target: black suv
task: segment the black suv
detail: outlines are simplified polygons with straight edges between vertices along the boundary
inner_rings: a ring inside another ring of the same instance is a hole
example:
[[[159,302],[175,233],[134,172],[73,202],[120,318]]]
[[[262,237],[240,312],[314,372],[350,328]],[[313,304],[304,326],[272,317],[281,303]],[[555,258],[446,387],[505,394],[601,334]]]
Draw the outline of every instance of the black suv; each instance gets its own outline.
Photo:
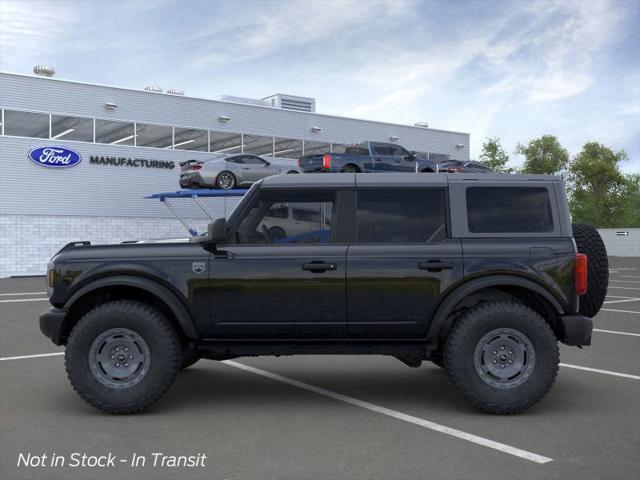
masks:
[[[415,368],[425,359],[445,368],[454,387],[475,406],[492,413],[516,413],[540,401],[553,385],[559,365],[558,341],[578,346],[591,344],[592,317],[602,305],[608,275],[606,253],[599,236],[591,227],[571,225],[562,181],[557,177],[478,174],[435,174],[431,175],[342,173],[321,175],[272,176],[253,185],[229,218],[210,223],[207,234],[190,242],[126,244],[95,246],[80,242],[67,245],[52,259],[48,271],[49,296],[53,307],[40,317],[40,328],[56,345],[66,344],[66,368],[73,387],[90,405],[110,413],[134,413],[149,407],[169,389],[179,371],[202,358],[221,360],[244,356],[304,354],[388,354]],[[303,217],[279,213],[295,209],[305,212]]]

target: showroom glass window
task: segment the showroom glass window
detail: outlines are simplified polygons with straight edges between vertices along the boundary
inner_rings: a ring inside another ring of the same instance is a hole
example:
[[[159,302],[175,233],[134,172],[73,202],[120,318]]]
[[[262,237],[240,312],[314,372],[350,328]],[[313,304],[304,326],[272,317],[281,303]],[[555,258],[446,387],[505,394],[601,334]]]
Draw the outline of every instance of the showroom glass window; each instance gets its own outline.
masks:
[[[140,146],[160,148],[171,148],[173,144],[173,131],[172,127],[159,125],[136,123],[136,145]]]
[[[47,114],[8,110],[4,110],[4,134],[10,136],[18,136],[40,138],[49,138],[49,115]]]
[[[536,233],[553,231],[553,221],[548,189],[541,187],[471,187],[466,190],[467,213],[469,231],[473,233]]]
[[[274,140],[274,157],[285,158],[297,159],[302,157],[303,151],[303,143],[301,140],[285,138],[275,137]]]
[[[87,118],[77,117],[58,115],[51,115],[51,138],[54,139],[78,141],[87,142],[93,142],[93,118]]]
[[[443,240],[446,235],[445,195],[443,189],[405,189],[401,190],[383,189],[362,189],[357,192],[357,242],[362,243],[414,243],[435,242]]]
[[[210,131],[209,133],[210,137],[210,152],[228,155],[242,153],[243,142],[241,133],[237,133]]]
[[[243,134],[243,153],[248,153],[261,156],[273,156],[273,137],[269,137],[256,135]]]
[[[134,127],[134,123],[108,120],[96,119],[95,122],[95,141],[98,143],[124,145],[134,145],[135,128]]]
[[[209,139],[207,130],[203,130],[186,128],[176,127],[175,130],[174,149],[185,150],[200,151],[207,152]]]
[[[263,191],[254,202],[237,231],[237,242],[243,244],[307,244],[328,243],[333,241],[333,221],[335,214],[335,191],[317,191],[301,190],[299,191]]]

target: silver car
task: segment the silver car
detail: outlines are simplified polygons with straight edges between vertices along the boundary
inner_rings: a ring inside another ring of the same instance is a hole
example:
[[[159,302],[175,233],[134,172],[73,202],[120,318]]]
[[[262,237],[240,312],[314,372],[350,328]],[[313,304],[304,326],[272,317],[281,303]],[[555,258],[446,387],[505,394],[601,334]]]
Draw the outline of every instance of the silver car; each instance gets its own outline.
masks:
[[[259,156],[248,154],[240,154],[231,156],[219,156],[213,159],[204,161],[192,160],[180,163],[181,170],[179,183],[181,188],[197,188],[204,187],[226,189],[230,189],[238,187],[247,187],[259,180],[268,176],[278,174],[296,174],[300,172],[294,160],[278,159],[277,163],[274,159],[267,160]]]

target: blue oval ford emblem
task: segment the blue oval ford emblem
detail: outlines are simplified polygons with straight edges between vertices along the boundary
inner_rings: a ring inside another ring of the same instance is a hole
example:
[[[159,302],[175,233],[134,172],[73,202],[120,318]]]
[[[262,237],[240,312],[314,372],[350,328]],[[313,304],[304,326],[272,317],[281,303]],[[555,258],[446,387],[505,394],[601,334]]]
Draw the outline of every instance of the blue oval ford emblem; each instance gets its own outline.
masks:
[[[31,150],[28,155],[30,160],[39,165],[52,168],[66,168],[74,166],[80,163],[82,159],[80,154],[73,150],[61,147],[55,147],[49,146],[47,147],[39,147]]]

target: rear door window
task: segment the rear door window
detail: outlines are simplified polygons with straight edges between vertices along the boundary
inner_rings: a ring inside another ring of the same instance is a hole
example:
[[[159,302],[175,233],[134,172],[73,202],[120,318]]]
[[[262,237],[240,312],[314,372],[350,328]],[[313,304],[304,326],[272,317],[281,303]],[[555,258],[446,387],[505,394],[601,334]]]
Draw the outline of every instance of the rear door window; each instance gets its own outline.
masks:
[[[540,233],[553,231],[554,225],[548,189],[541,187],[469,187],[466,191],[467,214],[469,231],[473,233]]]
[[[417,243],[442,241],[446,236],[445,198],[443,189],[417,189],[395,190],[390,189],[370,190],[362,189],[357,192],[357,242],[362,243]]]

